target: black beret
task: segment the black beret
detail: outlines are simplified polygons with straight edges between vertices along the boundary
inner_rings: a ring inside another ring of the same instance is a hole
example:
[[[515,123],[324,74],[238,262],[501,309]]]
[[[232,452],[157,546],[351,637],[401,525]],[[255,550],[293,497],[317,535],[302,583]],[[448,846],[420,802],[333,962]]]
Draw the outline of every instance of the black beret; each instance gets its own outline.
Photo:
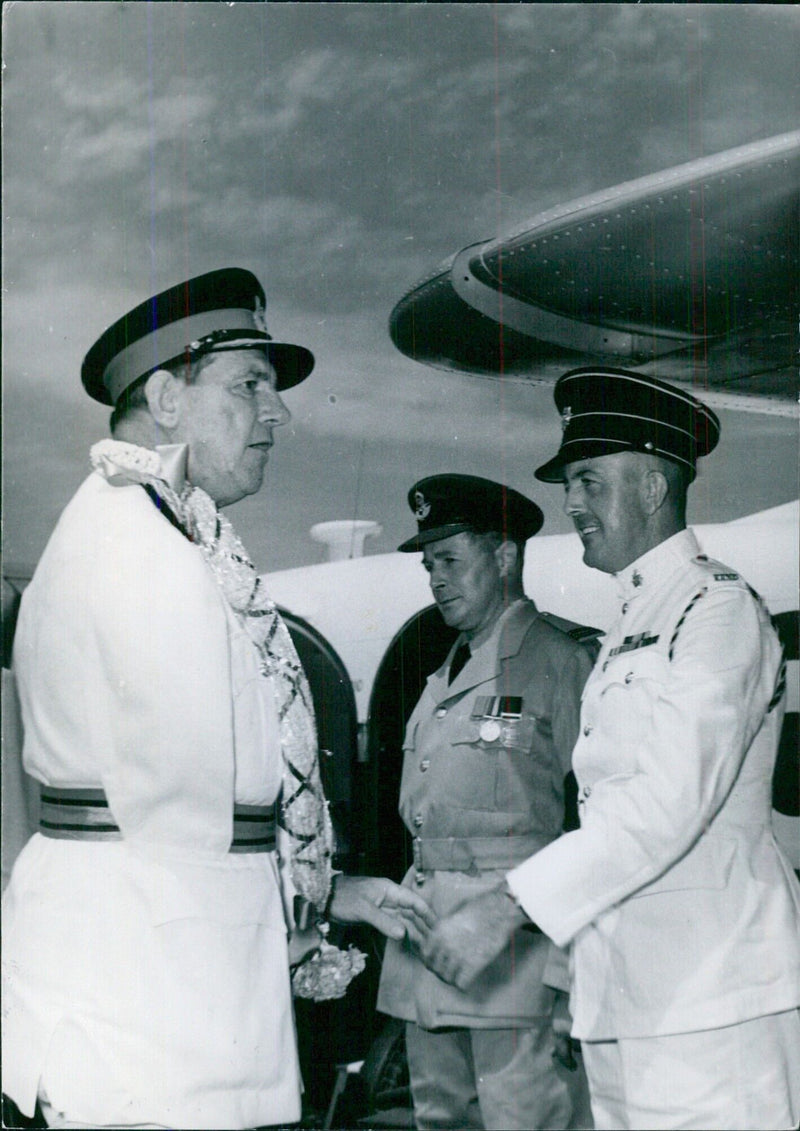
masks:
[[[125,389],[142,377],[160,367],[180,361],[192,361],[210,351],[250,348],[261,349],[277,373],[277,390],[286,389],[304,380],[313,369],[314,359],[310,351],[301,346],[273,342],[265,325],[265,292],[257,279],[251,272],[238,268],[224,268],[194,278],[170,288],[142,303],[109,327],[88,352],[82,364],[81,379],[89,395],[104,404],[114,404]]]
[[[601,367],[585,367],[565,373],[556,383],[554,390],[555,403],[562,416],[563,436],[558,454],[535,471],[536,478],[546,482],[561,482],[564,466],[576,461],[627,450],[661,456],[689,469],[693,479],[697,457],[707,455],[718,443],[720,427],[717,417],[707,406],[687,392],[641,374],[621,369]]]
[[[512,540],[524,542],[538,532],[543,522],[543,514],[536,504],[511,488],[483,478],[456,474],[443,474],[426,478],[415,483],[408,493],[409,505],[418,522],[418,533],[397,548],[403,552],[420,551],[425,544],[447,538],[461,532],[485,533],[495,531]]]

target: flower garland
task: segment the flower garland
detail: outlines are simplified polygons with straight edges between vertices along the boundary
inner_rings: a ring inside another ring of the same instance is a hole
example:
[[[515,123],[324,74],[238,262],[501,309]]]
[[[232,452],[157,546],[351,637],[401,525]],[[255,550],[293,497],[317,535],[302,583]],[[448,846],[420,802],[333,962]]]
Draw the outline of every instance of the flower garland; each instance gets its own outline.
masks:
[[[364,967],[364,956],[352,947],[345,953],[326,942],[327,924],[320,922],[331,892],[333,833],[320,775],[316,729],[310,687],[287,628],[232,525],[205,491],[186,482],[172,486],[159,452],[116,440],[103,440],[91,448],[91,465],[113,485],[139,483],[152,489],[171,510],[184,533],[197,545],[226,601],[247,632],[259,656],[261,675],[272,678],[278,712],[283,768],[281,803],[282,826],[289,835],[290,875],[298,894],[316,909],[321,945],[311,958],[298,967],[293,979],[295,994],[320,1000],[343,995],[350,980]],[[185,456],[185,449],[172,448],[169,457]]]

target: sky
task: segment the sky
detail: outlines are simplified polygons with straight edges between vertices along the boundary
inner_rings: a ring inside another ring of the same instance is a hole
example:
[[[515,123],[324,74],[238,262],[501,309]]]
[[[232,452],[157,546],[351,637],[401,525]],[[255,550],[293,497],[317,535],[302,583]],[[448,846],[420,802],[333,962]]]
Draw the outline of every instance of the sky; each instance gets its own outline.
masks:
[[[792,5],[272,3],[24,2],[3,5],[3,451],[4,555],[8,568],[34,565],[63,507],[88,471],[88,449],[107,433],[108,411],[85,395],[78,378],[82,357],[108,324],[150,295],[205,270],[236,265],[255,271],[267,290],[269,328],[275,339],[304,343],[318,359],[311,378],[285,395],[293,422],[279,431],[262,492],[230,508],[230,516],[260,568],[274,570],[322,560],[323,550],[307,533],[316,521],[358,517],[381,522],[383,534],[367,543],[368,553],[392,550],[414,530],[405,495],[415,479],[447,470],[501,479],[540,502],[550,534],[572,529],[561,509],[560,489],[535,482],[532,470],[555,452],[560,431],[550,388],[443,373],[398,354],[386,331],[390,311],[406,290],[455,250],[520,226],[538,211],[622,181],[795,128],[800,117],[800,8]],[[691,521],[723,521],[794,498],[798,491],[797,421],[722,411],[723,441],[702,469],[691,498]]]

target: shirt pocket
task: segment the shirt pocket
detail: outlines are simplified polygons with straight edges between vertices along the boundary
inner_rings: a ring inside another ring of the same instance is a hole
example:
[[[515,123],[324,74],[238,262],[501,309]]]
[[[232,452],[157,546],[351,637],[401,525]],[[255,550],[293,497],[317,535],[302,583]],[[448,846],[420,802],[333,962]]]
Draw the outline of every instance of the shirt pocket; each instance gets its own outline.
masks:
[[[500,731],[495,735],[492,727],[491,738],[481,737],[482,719],[465,718],[459,721],[453,731],[449,746],[448,770],[446,778],[447,796],[442,799],[455,808],[473,810],[497,810],[499,761],[505,754]]]

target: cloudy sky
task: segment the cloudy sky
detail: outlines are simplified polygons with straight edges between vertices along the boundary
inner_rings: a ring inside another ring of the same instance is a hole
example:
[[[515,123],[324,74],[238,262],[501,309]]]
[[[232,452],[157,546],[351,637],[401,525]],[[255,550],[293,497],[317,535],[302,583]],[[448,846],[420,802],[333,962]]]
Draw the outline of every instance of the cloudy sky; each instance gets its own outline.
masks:
[[[87,472],[89,444],[106,434],[107,411],[87,398],[78,382],[81,358],[104,327],[147,296],[192,275],[225,265],[247,266],[265,282],[272,336],[309,345],[318,359],[312,378],[286,396],[294,421],[278,435],[264,490],[230,512],[260,567],[274,569],[320,560],[322,551],[307,535],[310,524],[332,518],[377,518],[385,532],[369,549],[392,550],[413,526],[404,495],[415,478],[447,469],[501,478],[543,503],[550,532],[569,530],[556,489],[534,484],[532,468],[552,454],[559,432],[549,389],[443,374],[402,358],[388,339],[387,315],[405,290],[443,258],[466,245],[518,226],[539,210],[636,176],[795,128],[800,114],[800,9],[791,5],[486,4],[26,2],[3,6],[4,224],[4,497],[6,562],[34,564],[63,505]],[[723,411],[723,442],[695,486],[693,520],[724,520],[793,498],[798,487],[796,422]]]

